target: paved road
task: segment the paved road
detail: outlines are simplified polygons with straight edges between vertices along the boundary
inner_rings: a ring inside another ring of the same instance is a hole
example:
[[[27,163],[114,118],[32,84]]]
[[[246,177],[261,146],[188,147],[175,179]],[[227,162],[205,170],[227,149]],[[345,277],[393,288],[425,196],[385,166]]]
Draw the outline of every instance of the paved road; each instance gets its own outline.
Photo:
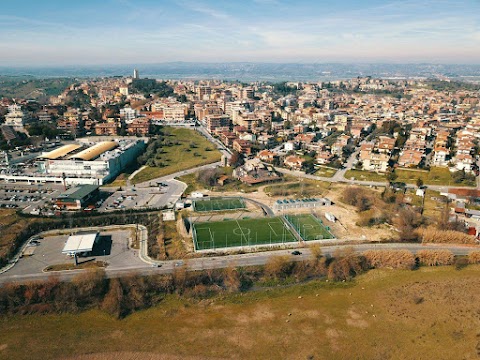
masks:
[[[282,168],[276,167],[275,166],[275,170],[281,173],[296,177],[309,179],[330,182],[341,182],[351,184],[361,185],[366,186],[377,186],[381,187],[389,185],[387,181],[383,182],[367,181],[353,180],[344,178],[344,174],[334,177],[336,176],[330,178],[326,177],[322,177],[305,173],[301,171],[294,171]],[[432,185],[426,185],[428,189],[429,189],[441,192],[446,192],[450,189],[456,189],[460,188],[471,189],[476,189],[473,187],[451,186]],[[415,189],[417,186],[413,184],[406,184],[406,187]]]
[[[292,249],[282,250],[265,252],[244,254],[197,258],[186,261],[181,260],[159,261],[153,261],[144,258],[143,260],[154,264],[158,264],[162,267],[155,267],[147,264],[137,265],[133,265],[127,268],[117,269],[106,268],[106,276],[111,278],[118,277],[128,274],[150,275],[151,274],[168,274],[173,272],[180,266],[186,266],[188,270],[193,271],[221,268],[225,268],[231,266],[247,266],[262,265],[266,263],[270,257],[274,256],[291,254]],[[427,249],[431,250],[440,249],[450,250],[454,255],[466,255],[471,251],[480,249],[478,246],[444,245],[431,245],[391,243],[387,244],[361,244],[353,246],[349,245],[335,245],[322,247],[324,256],[331,256],[338,250],[349,246],[359,253],[367,250],[396,249],[405,249],[414,252]],[[0,276],[0,284],[17,281],[21,282],[33,280],[46,280],[51,274],[42,273],[22,274],[10,274],[7,272]],[[309,248],[299,249],[303,253],[298,256],[290,255],[293,261],[308,260],[311,255]],[[61,280],[67,281],[79,274],[82,270],[71,271],[58,273]]]

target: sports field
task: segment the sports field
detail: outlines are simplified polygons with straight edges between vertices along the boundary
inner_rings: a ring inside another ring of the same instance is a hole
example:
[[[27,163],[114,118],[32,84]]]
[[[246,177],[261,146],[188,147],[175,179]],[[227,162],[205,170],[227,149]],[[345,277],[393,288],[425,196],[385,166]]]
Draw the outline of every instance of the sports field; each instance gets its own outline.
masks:
[[[243,199],[239,197],[224,198],[222,197],[213,197],[215,198],[210,198],[198,200],[194,200],[193,205],[195,211],[200,212],[218,211],[227,210],[245,209],[245,204]]]
[[[308,241],[326,239],[333,239],[334,237],[327,228],[327,227],[322,224],[321,220],[317,218],[311,214],[301,214],[297,215],[285,215],[286,220],[292,225],[300,236],[304,241]]]
[[[222,221],[218,222],[200,223],[193,225],[193,236],[196,250],[202,250],[243,246],[251,246],[271,244],[278,244],[297,241],[295,237],[279,216],[274,218],[248,219]]]

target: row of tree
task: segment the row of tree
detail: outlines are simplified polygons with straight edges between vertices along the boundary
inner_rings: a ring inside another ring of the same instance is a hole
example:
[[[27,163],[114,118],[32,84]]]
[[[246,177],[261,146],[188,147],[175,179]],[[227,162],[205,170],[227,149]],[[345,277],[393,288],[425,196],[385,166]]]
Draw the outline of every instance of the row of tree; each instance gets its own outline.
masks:
[[[230,268],[199,271],[187,271],[186,265],[175,269],[173,274],[144,276],[130,275],[119,278],[107,279],[103,270],[95,270],[87,271],[77,276],[70,282],[60,282],[58,276],[52,276],[46,281],[26,283],[22,284],[16,283],[7,284],[0,289],[0,313],[5,314],[47,313],[60,312],[76,312],[94,308],[99,308],[118,318],[125,317],[133,312],[159,304],[167,295],[172,294],[189,298],[205,298],[221,293],[247,291],[255,285],[262,284],[278,285],[283,282],[303,282],[313,279],[326,278],[332,281],[346,281],[372,268],[414,269],[421,265],[429,266],[448,265],[458,262],[449,250],[421,250],[416,255],[406,250],[393,250],[367,251],[361,254],[355,252],[350,247],[336,252],[333,257],[324,257],[319,246],[313,246],[311,259],[302,261],[292,261],[291,256],[272,256],[266,265],[244,268]],[[460,258],[464,265],[470,263],[480,263],[480,252],[472,252],[468,258]]]

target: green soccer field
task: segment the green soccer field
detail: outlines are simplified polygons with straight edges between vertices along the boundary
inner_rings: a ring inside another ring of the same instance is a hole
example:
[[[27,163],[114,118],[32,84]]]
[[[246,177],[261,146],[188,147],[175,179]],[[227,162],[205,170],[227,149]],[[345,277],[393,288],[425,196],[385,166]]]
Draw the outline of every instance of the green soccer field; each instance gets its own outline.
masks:
[[[333,235],[321,221],[321,220],[317,218],[311,214],[300,214],[298,215],[285,215],[286,220],[292,225],[300,236],[304,241],[308,241],[326,239],[332,239],[335,237]]]
[[[194,210],[198,212],[202,212],[217,211],[228,210],[245,209],[245,201],[241,198],[226,198],[218,197],[216,198],[211,198],[207,199],[195,200],[193,203]]]
[[[201,250],[245,246],[252,246],[270,244],[278,244],[298,241],[280,217],[273,218],[247,219],[193,224],[193,235],[196,250]]]

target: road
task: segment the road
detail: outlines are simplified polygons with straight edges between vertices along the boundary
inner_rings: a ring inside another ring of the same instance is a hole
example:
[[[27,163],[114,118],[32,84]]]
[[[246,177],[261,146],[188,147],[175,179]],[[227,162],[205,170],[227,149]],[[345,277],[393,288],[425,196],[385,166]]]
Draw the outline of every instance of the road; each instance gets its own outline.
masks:
[[[168,274],[172,273],[180,266],[186,266],[189,271],[197,271],[230,267],[230,266],[241,267],[260,265],[265,265],[271,256],[288,255],[295,261],[308,260],[311,255],[309,248],[299,249],[303,254],[296,256],[290,255],[291,253],[292,249],[235,255],[231,255],[210,257],[205,257],[186,260],[154,261],[143,259],[151,263],[149,264],[135,265],[126,268],[116,269],[105,268],[106,276],[110,278],[119,277],[128,274],[148,275],[155,274]],[[448,245],[430,245],[395,243],[390,243],[386,244],[361,244],[353,246],[349,245],[335,245],[322,247],[323,254],[326,256],[332,256],[337,251],[350,246],[355,252],[359,253],[369,250],[393,250],[404,249],[415,253],[419,250],[436,250],[441,249],[450,250],[455,255],[467,255],[470,251],[480,249],[476,246]],[[4,284],[10,282],[22,282],[34,280],[46,280],[52,274],[44,273],[38,273],[15,275],[11,275],[8,271],[0,275],[0,284]],[[75,271],[61,272],[57,273],[61,281],[68,281],[84,270],[73,270]],[[154,267],[151,264],[158,264],[161,267]],[[141,254],[145,252],[142,246]]]
[[[339,172],[340,170],[332,177],[324,177],[308,174],[301,171],[294,171],[282,168],[276,167],[275,166],[275,170],[280,173],[301,178],[323,181],[328,182],[341,182],[351,184],[367,186],[376,186],[383,187],[388,185],[387,181],[383,182],[367,181],[353,180],[345,178],[344,175],[347,169],[344,169],[343,173]],[[473,187],[451,186],[432,185],[426,185],[428,189],[437,191],[442,192],[446,192],[450,189],[457,189],[461,188],[470,189],[476,189]],[[406,184],[406,187],[414,189],[418,187],[413,184]],[[339,173],[338,177],[337,173]]]

